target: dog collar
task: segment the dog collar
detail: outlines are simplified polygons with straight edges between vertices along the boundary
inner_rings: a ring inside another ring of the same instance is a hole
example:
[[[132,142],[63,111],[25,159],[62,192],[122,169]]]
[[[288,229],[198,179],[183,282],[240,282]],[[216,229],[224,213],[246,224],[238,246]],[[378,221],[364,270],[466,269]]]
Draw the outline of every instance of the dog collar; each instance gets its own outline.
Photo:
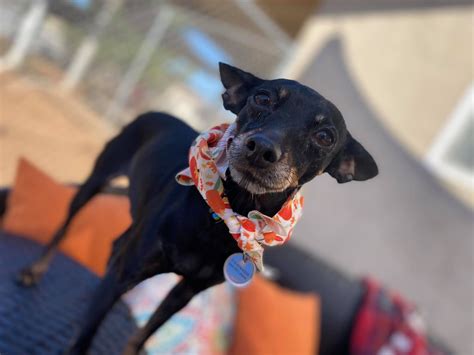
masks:
[[[228,160],[226,156],[227,142],[232,136],[236,125],[222,124],[202,133],[194,140],[189,151],[189,167],[178,173],[175,178],[179,184],[189,186],[195,185],[206,202],[215,213],[223,220],[232,236],[237,242],[239,247],[253,262],[259,271],[263,271],[263,253],[264,249],[262,245],[273,246],[282,244],[290,238],[295,225],[302,215],[303,197],[298,191],[288,198],[278,213],[270,217],[256,210],[250,211],[246,217],[234,212],[224,191],[225,172],[228,166]]]

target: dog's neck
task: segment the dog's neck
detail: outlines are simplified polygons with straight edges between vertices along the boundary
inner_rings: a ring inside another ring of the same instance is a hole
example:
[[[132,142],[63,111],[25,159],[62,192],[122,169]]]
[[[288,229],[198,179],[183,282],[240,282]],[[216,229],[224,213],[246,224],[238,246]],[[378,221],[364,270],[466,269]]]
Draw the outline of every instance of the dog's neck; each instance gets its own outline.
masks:
[[[224,182],[224,188],[230,204],[233,210],[240,215],[246,216],[251,210],[257,210],[268,216],[274,216],[280,210],[283,205],[294,192],[298,188],[289,188],[282,192],[275,192],[264,194],[253,194],[240,186],[228,175],[227,179]]]

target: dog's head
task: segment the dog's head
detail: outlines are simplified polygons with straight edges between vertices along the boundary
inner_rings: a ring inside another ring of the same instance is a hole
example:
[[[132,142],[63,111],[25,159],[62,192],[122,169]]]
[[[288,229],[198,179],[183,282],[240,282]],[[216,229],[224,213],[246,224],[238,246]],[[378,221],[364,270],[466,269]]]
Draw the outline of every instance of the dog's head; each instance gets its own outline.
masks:
[[[237,115],[235,136],[228,142],[229,168],[232,179],[242,187],[254,194],[261,194],[282,191],[300,186],[326,171],[340,183],[367,180],[377,175],[378,169],[374,160],[361,144],[354,139],[348,131],[341,113],[334,105],[314,90],[295,81],[282,79],[272,80],[263,80],[249,73],[220,62],[220,72],[221,80],[226,90],[222,95],[224,107]]]

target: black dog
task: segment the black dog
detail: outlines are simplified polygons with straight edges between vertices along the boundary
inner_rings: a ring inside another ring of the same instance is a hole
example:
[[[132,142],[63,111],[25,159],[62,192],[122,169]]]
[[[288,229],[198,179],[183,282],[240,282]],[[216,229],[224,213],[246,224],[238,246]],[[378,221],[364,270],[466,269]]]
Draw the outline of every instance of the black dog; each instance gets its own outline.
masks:
[[[79,335],[70,349],[73,354],[86,352],[102,320],[121,295],[142,281],[159,273],[173,272],[183,277],[167,296],[144,327],[131,337],[125,350],[125,354],[136,354],[150,335],[191,300],[199,292],[224,281],[223,265],[228,255],[240,251],[224,223],[215,223],[205,202],[196,188],[178,185],[175,181],[176,173],[188,166],[188,149],[198,133],[178,119],[163,113],[148,113],[141,116],[124,128],[120,134],[109,142],[98,158],[90,176],[80,188],[71,204],[67,220],[56,234],[40,259],[20,275],[22,282],[28,285],[37,282],[46,269],[73,216],[114,177],[126,174],[129,178],[129,191],[133,223],[114,243],[107,272],[92,300]],[[373,158],[347,131],[342,115],[334,105],[312,89],[290,80],[263,80],[239,69],[220,63],[221,80],[226,90],[223,95],[224,107],[237,115],[235,136],[228,146],[229,166],[224,186],[233,210],[244,216],[256,209],[267,215],[274,215],[293,192],[322,172],[327,172],[341,183],[353,180],[365,180],[376,176],[378,170]]]

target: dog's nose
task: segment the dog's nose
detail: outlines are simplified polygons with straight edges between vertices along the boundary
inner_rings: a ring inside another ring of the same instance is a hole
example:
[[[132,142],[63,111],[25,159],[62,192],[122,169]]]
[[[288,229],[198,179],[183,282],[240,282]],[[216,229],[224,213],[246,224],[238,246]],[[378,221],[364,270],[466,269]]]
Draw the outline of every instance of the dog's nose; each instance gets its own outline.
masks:
[[[273,164],[279,160],[281,156],[281,149],[279,145],[275,142],[265,136],[261,134],[256,134],[247,138],[245,141],[246,156],[248,160],[252,165],[256,165],[260,167],[267,167]]]

